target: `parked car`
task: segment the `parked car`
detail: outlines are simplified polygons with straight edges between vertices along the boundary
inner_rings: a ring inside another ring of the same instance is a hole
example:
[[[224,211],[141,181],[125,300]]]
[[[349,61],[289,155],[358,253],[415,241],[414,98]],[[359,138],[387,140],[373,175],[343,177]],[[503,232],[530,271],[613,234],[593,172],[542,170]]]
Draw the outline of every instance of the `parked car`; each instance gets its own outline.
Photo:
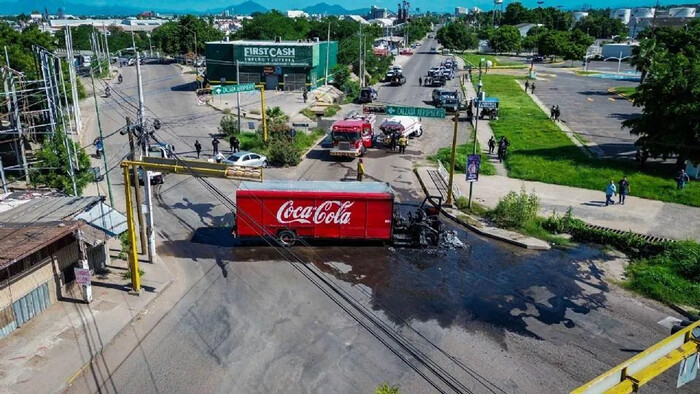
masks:
[[[447,98],[458,98],[457,91],[453,90],[443,89],[434,89],[432,93],[432,97],[433,103],[436,107],[440,107]]]
[[[406,83],[406,77],[401,74],[397,74],[392,77],[391,82],[390,81],[391,86],[400,86]]]
[[[448,55],[450,54],[450,50],[446,48],[443,48],[442,51],[442,55]]]
[[[227,157],[223,158],[216,158],[219,162],[231,165],[251,167],[262,167],[264,168],[268,166],[268,160],[266,156],[259,154],[251,152],[245,151],[239,151]]]
[[[391,68],[395,75],[396,74],[402,74],[403,72],[403,68],[401,66],[395,65],[396,66],[392,66]]]
[[[360,103],[371,103],[378,98],[378,93],[374,88],[370,87],[364,87],[366,88],[362,88],[359,94],[358,101]]]
[[[164,173],[157,171],[150,171],[150,181],[151,185],[156,185],[164,183]],[[137,171],[138,175],[138,181],[139,185],[144,185],[144,175],[143,170],[140,166]],[[130,178],[133,185],[134,182],[133,175],[130,171]]]
[[[545,59],[546,58],[542,55],[537,54],[532,57],[533,62],[543,62]]]
[[[462,111],[467,109],[467,103],[459,100],[459,98],[455,97],[448,97],[443,100],[441,107],[448,111],[453,113],[458,111]]]
[[[403,55],[413,55],[414,52],[413,51],[411,48],[405,48],[401,50],[400,54]]]
[[[391,81],[391,80],[395,74],[396,73],[392,70],[389,70],[386,75],[384,80],[388,82]]]
[[[430,51],[429,53],[432,54],[438,54],[438,52],[436,47],[432,47],[431,46]]]

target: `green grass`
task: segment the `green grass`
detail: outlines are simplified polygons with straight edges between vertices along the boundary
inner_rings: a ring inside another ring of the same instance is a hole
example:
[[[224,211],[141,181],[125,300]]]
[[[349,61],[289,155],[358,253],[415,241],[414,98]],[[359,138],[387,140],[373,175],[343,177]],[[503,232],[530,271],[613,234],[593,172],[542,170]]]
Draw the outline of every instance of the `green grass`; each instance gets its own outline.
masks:
[[[574,73],[575,74],[579,76],[584,76],[595,75],[600,74],[600,72],[594,71],[575,70]]]
[[[268,156],[268,146],[257,133],[241,133],[237,135],[240,142],[241,150],[250,151]],[[315,129],[309,134],[302,132],[297,132],[294,142],[295,148],[301,152],[303,152],[310,148],[321,137],[327,133],[321,129]]]
[[[455,171],[459,173],[465,173],[467,156],[473,152],[473,144],[469,141],[468,143],[457,146],[455,158]],[[450,169],[451,153],[451,147],[446,147],[438,150],[437,154],[429,156],[428,159],[436,163],[438,160],[442,162],[446,169]],[[496,175],[496,170],[492,163],[488,162],[488,154],[481,153],[481,164],[479,173],[482,175]],[[477,140],[477,152],[482,152],[480,145]]]
[[[690,182],[685,189],[677,190],[674,179],[675,173],[674,165],[668,164],[648,163],[646,172],[641,173],[635,161],[590,158],[565,135],[516,83],[513,76],[488,74],[483,76],[483,88],[489,96],[498,97],[500,101],[499,120],[489,123],[498,140],[503,134],[510,140],[511,144],[506,165],[509,177],[602,191],[610,179],[619,180],[623,175],[627,175],[631,185],[631,195],[646,198],[700,207],[700,182]]]
[[[628,97],[636,91],[636,87],[624,86],[620,86],[618,87],[613,87],[614,92],[621,94],[627,97]]]
[[[522,68],[529,67],[525,63],[508,61],[501,61],[497,56],[467,52],[460,55],[468,64],[470,63],[474,67],[478,67],[479,63],[482,58],[486,61],[491,61],[495,67]],[[484,63],[481,65],[485,67]]]

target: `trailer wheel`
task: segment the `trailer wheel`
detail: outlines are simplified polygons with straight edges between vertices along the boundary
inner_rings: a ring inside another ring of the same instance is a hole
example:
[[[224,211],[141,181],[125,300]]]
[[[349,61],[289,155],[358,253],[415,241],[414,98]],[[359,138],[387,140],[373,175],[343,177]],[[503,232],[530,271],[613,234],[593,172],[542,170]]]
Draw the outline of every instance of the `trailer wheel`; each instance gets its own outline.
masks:
[[[278,233],[278,239],[281,244],[286,247],[290,247],[294,245],[296,243],[297,239],[296,233],[290,230],[283,230]]]
[[[421,137],[423,133],[422,125],[415,134],[416,137]]]

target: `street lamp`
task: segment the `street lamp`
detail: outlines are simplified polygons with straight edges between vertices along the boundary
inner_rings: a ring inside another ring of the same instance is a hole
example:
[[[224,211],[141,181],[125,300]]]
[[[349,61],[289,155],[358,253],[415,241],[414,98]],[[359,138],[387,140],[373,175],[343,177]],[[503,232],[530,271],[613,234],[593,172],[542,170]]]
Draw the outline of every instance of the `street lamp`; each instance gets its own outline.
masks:
[[[622,56],[622,52],[621,50],[619,57],[609,57],[604,59],[603,61],[613,60],[612,59],[618,60],[618,64],[617,73],[618,75],[620,73],[621,63],[621,61],[632,57],[630,56]]]

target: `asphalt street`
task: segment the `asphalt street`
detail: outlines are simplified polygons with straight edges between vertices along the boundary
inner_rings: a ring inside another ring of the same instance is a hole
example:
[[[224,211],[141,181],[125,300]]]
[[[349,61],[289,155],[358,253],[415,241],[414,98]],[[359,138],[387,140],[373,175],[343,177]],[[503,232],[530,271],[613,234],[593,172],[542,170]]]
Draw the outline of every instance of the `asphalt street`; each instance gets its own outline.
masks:
[[[584,247],[537,252],[523,250],[455,229],[467,249],[422,251],[389,248],[379,245],[317,245],[280,250],[261,243],[244,243],[228,235],[234,213],[194,178],[172,174],[156,189],[155,218],[161,257],[178,278],[173,285],[121,336],[103,351],[103,357],[75,380],[67,392],[147,393],[284,392],[370,392],[381,383],[399,384],[403,393],[437,392],[428,380],[447,392],[556,393],[572,389],[668,335],[671,330],[656,323],[674,312],[661,305],[635,296],[602,280],[605,273],[620,271],[619,264],[597,250]],[[143,67],[147,115],[162,118],[165,128],[156,134],[187,154],[195,139],[207,140],[215,132],[221,114],[207,107],[199,107],[190,88],[193,75],[184,74],[174,65],[150,65]],[[411,140],[405,155],[371,149],[366,158],[368,179],[391,182],[402,202],[418,202],[423,195],[411,170],[427,155],[451,142],[452,125],[448,119],[424,119],[424,136]],[[267,179],[341,180],[354,176],[355,161],[331,161],[322,149],[313,149],[299,167],[266,170]],[[431,88],[418,87],[417,78],[442,58],[420,51],[403,66],[409,83],[401,87],[380,87],[380,102],[419,106],[430,99]],[[134,111],[134,68],[122,70],[126,80],[100,108],[104,130],[121,128],[123,116]],[[110,132],[106,144],[109,162],[116,164],[125,152],[126,138]],[[676,377],[670,372],[650,385],[649,392],[674,391]],[[233,199],[239,182],[211,178],[211,183]],[[431,359],[445,372],[435,374],[417,360]],[[454,377],[460,390],[454,390],[437,375]],[[116,201],[124,201],[117,177],[113,175]],[[700,386],[695,382],[677,392],[697,392]],[[460,125],[460,140],[465,140],[468,127]],[[410,353],[399,343],[408,343],[418,351]],[[94,121],[88,119],[86,130],[94,130]],[[194,237],[208,244],[190,242]]]

